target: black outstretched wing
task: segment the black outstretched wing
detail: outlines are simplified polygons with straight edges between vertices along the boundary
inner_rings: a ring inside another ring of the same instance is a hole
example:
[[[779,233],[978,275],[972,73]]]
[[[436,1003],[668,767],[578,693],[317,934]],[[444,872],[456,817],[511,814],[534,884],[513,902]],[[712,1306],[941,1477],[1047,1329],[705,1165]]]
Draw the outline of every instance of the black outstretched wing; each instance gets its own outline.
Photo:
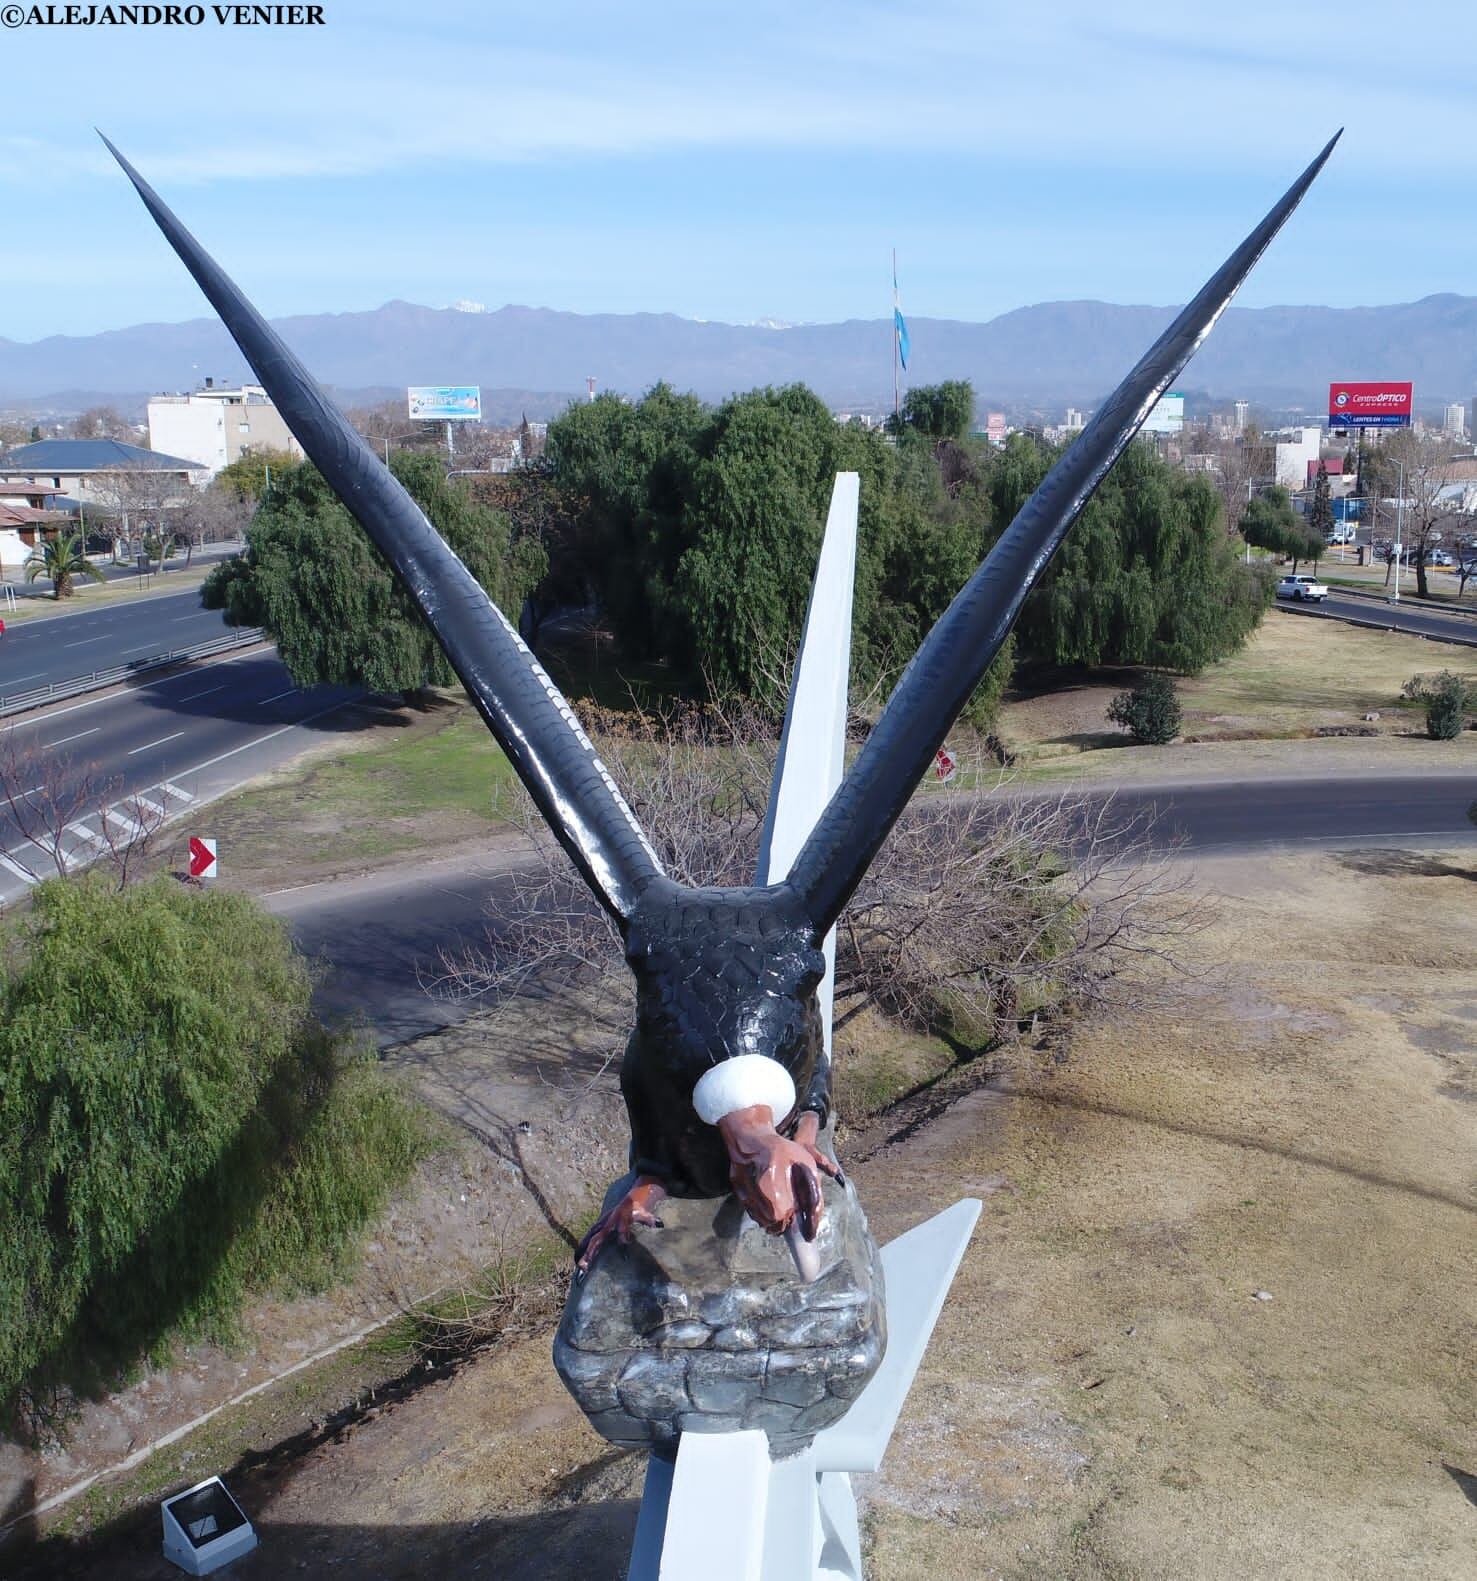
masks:
[[[1057,463],[928,636],[904,674],[850,772],[823,813],[787,876],[821,935],[835,922],[905,805],[948,730],[1007,636],[1025,599],[1082,509],[1157,401],[1196,350],[1267,245],[1297,205],[1334,148],[1337,135],[1145,355]]]
[[[409,496],[327,398],[282,341],[108,139],[102,139],[131,180],[154,218],[221,318],[304,450],[399,574],[487,723],[552,829],[602,904],[621,922],[628,918],[642,889],[662,871],[653,850],[562,695],[495,605]]]

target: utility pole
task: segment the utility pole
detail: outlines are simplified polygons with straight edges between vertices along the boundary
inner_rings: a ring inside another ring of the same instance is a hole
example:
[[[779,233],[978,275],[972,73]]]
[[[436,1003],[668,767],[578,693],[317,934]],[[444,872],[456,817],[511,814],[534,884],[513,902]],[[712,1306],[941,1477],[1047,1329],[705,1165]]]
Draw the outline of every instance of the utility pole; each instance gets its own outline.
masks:
[[[1404,486],[1403,482],[1404,462],[1398,462],[1396,538],[1393,551],[1395,561],[1393,602],[1398,605],[1400,597],[1400,582],[1403,545]]]

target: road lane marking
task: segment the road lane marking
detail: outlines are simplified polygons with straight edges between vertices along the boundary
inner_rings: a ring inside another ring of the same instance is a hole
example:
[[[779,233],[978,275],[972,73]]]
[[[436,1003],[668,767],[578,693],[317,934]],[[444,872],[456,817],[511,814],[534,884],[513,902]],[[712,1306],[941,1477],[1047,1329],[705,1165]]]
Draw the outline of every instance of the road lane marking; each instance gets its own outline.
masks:
[[[15,685],[22,681],[40,678],[47,672],[32,672],[26,675],[6,678],[4,683],[7,687]]]
[[[176,701],[180,703],[204,697],[225,689],[225,683],[180,697]]]
[[[19,729],[48,723],[71,713],[106,703],[113,704],[120,699],[115,689],[108,688],[67,707],[37,711],[4,726],[5,733],[9,734]],[[252,646],[216,659],[209,666],[212,670],[234,662],[262,658],[264,648],[270,650],[273,645],[269,642],[260,647]],[[139,691],[153,691],[181,678],[178,674],[163,677],[132,689]]]
[[[105,828],[110,821],[115,822],[122,828],[125,835],[131,839],[142,833],[142,826],[118,811],[116,807],[105,808],[100,817],[100,821]]]
[[[158,740],[146,744],[135,749],[131,749],[126,755],[135,755],[167,743],[184,735],[185,731],[179,731]]]
[[[296,694],[300,689],[296,687],[292,687],[271,697],[260,700],[258,706],[264,706],[288,696]]]
[[[211,767],[252,747],[261,745],[279,736],[329,714],[359,702],[362,698],[350,697],[338,701],[304,718],[284,725],[262,736],[233,748],[182,772],[182,777],[199,774]]]
[[[48,750],[98,732],[102,727],[92,727],[87,730],[42,745]]]
[[[166,794],[187,803],[194,800],[193,794],[184,790],[171,782],[162,782],[157,788]]]
[[[150,800],[141,794],[137,794],[132,799],[132,803],[148,811],[151,815],[161,819],[167,816],[166,808]]]
[[[96,637],[75,642],[62,644],[63,647],[68,649],[80,646],[93,644],[102,641],[110,640],[105,636],[103,637]]]
[[[159,651],[157,640],[147,644],[139,645],[126,649],[120,650],[122,655],[149,650]]]
[[[65,826],[65,831],[83,840],[100,849],[106,847],[107,843],[102,837],[90,829],[83,823],[77,822]]]

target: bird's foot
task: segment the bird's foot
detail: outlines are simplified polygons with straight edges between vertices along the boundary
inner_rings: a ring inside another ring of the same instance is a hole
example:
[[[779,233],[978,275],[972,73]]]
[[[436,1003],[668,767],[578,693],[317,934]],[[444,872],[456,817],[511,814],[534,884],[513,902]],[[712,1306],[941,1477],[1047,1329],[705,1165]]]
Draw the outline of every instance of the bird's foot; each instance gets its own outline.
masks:
[[[844,1188],[847,1182],[843,1171],[838,1162],[819,1149],[817,1145],[821,1121],[819,1115],[814,1110],[803,1110],[796,1118],[790,1129],[791,1136],[796,1143],[807,1151],[817,1168],[835,1180]]]
[[[606,1244],[613,1238],[623,1244],[629,1244],[634,1229],[637,1225],[658,1229],[663,1228],[663,1221],[652,1211],[668,1195],[665,1186],[654,1177],[639,1175],[623,1197],[608,1211],[599,1218],[582,1239],[576,1252],[575,1265],[576,1279],[582,1281]]]

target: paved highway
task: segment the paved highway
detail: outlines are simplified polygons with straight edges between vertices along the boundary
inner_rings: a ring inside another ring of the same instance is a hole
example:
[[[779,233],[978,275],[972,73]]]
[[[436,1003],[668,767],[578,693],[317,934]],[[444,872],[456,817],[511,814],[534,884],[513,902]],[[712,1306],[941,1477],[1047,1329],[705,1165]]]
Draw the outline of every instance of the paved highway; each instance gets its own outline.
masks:
[[[1477,614],[1451,614],[1402,601],[1398,605],[1386,603],[1383,599],[1333,590],[1325,600],[1315,605],[1282,600],[1277,601],[1276,609],[1297,615],[1350,621],[1477,646]]]
[[[187,647],[227,634],[221,612],[201,609],[198,586],[178,593],[139,594],[126,601],[49,617],[8,623],[0,645],[0,696],[23,692],[149,657],[160,652]]]
[[[114,803],[139,793],[171,813],[215,796],[283,761],[311,741],[318,731],[356,729],[362,721],[346,705],[363,696],[357,689],[321,687],[304,692],[296,688],[272,649],[253,649],[238,657],[192,665],[153,680],[20,717],[1,732],[0,774],[31,807],[58,788],[65,800],[71,787],[88,778]],[[26,839],[13,811],[0,812],[0,905],[24,893],[35,876],[51,871],[48,855]],[[97,844],[96,797],[84,806],[78,806],[69,850],[81,852]]]
[[[462,857],[281,892],[267,898],[268,905],[288,922],[302,948],[328,967],[318,998],[324,1013],[366,1022],[383,1047],[454,1024],[476,1007],[466,1001],[432,997],[427,990],[441,974],[441,953],[482,943],[508,860],[490,853],[479,860]],[[1152,837],[1158,845],[1202,853],[1307,845],[1311,848],[1386,844],[1422,840],[1449,845],[1477,839],[1471,808],[1477,799],[1477,779],[1467,774],[1444,773],[1381,779],[1223,781],[1156,789],[1137,787],[1116,792],[1116,804],[1124,813],[1154,813]]]

